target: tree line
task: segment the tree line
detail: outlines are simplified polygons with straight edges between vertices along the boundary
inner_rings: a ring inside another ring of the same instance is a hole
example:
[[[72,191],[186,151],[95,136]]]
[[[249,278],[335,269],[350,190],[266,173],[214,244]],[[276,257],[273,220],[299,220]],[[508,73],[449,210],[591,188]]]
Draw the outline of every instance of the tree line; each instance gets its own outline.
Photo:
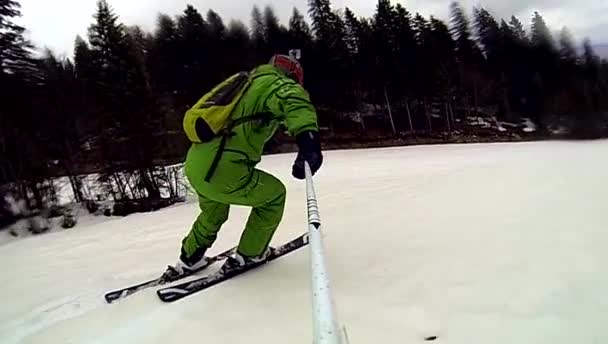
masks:
[[[52,177],[67,175],[78,202],[89,198],[81,174],[100,172],[99,180],[114,199],[160,198],[169,182],[175,194],[174,175],[160,166],[181,160],[188,145],[180,129],[183,112],[225,77],[268,61],[273,53],[285,53],[290,49],[302,49],[306,87],[319,111],[320,123],[335,135],[355,132],[360,135],[463,131],[468,116],[493,116],[504,122],[531,118],[542,132],[561,126],[577,134],[604,130],[608,105],[608,64],[595,54],[589,39],[578,45],[566,27],[555,37],[538,11],[533,14],[529,29],[519,18],[496,18],[487,8],[475,7],[471,18],[457,1],[451,5],[449,22],[411,12],[401,4],[379,0],[373,17],[360,17],[347,8],[335,10],[329,0],[308,0],[309,24],[302,12],[295,8],[286,27],[270,7],[253,7],[249,24],[233,19],[227,23],[217,12],[188,6],[179,16],[159,15],[154,32],[123,24],[106,0],[99,1],[86,37],[76,37],[73,57],[59,57],[48,49],[40,58],[32,55],[32,45],[24,37],[24,29],[13,20],[21,15],[17,0],[0,0],[0,84],[4,93],[0,111],[0,184],[26,199],[30,208],[42,207],[46,199],[54,199]]]

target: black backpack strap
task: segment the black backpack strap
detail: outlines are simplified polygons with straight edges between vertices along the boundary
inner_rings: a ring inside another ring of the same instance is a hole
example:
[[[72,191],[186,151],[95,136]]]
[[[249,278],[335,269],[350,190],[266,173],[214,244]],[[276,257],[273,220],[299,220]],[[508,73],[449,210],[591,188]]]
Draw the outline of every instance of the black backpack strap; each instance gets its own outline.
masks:
[[[228,127],[230,131],[231,130],[235,127],[244,123],[254,121],[260,120],[264,122],[263,123],[267,124],[272,120],[281,118],[283,116],[277,116],[270,112],[261,112],[253,115],[249,116],[242,117],[231,122]]]
[[[229,132],[227,132],[223,134],[222,135],[219,147],[205,178],[205,182],[209,183],[215,172],[218,166],[224,151],[225,150],[226,142],[228,138],[233,133]]]
[[[226,129],[222,132],[220,144],[218,150],[210,167],[205,178],[205,182],[209,183],[216,171],[220,161],[223,155],[228,138],[235,135],[232,131],[235,127],[244,123],[253,121],[260,120],[267,124],[276,119],[282,118],[282,116],[277,116],[269,112],[263,112],[248,116],[242,117],[231,122]]]

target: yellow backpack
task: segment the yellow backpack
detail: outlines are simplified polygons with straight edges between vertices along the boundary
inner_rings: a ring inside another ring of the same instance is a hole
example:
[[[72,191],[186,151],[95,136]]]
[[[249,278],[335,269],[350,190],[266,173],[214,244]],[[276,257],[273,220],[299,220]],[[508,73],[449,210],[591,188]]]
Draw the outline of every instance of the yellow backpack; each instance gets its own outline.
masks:
[[[251,79],[249,73],[245,72],[241,72],[232,76],[218,85],[212,90],[206,94],[190,109],[186,113],[184,117],[183,124],[184,131],[191,142],[198,143],[203,143],[208,142],[215,138],[224,131],[229,124],[232,113],[239,102],[251,84]]]

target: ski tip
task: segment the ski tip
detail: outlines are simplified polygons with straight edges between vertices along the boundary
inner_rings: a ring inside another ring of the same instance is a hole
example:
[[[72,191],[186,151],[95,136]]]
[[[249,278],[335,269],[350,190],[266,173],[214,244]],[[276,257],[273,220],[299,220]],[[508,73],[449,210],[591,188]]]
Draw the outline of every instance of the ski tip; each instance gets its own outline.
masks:
[[[120,297],[110,296],[106,296],[105,299],[108,304],[113,304],[119,301],[120,299]]]
[[[115,292],[106,293],[104,297],[107,303],[110,304],[114,302],[118,299],[119,299],[120,294],[118,294]]]
[[[159,298],[162,302],[169,303],[178,300],[180,297],[178,295],[174,294],[163,294],[157,293],[157,294]]]
[[[184,295],[188,295],[190,293],[188,291],[177,288],[166,288],[168,289],[163,289],[157,290],[157,294],[161,301],[166,302],[170,302],[175,301],[184,296]]]

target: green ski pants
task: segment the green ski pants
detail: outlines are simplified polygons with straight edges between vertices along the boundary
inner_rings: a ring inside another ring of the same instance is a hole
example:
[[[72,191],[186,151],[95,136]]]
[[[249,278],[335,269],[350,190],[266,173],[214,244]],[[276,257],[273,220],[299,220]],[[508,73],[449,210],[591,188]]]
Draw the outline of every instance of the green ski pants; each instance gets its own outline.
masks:
[[[182,241],[182,247],[187,255],[192,255],[198,248],[210,248],[216,239],[219,231],[228,218],[230,205],[251,206],[252,210],[238,245],[238,252],[245,256],[257,256],[263,253],[268,246],[281,221],[283,215],[286,196],[286,189],[282,182],[275,177],[263,171],[254,168],[252,163],[242,160],[243,156],[226,151],[212,180],[208,183],[203,180],[207,170],[208,159],[198,159],[199,155],[194,147],[189,153],[186,163],[186,175],[199,195],[200,214],[194,223],[190,232]]]

